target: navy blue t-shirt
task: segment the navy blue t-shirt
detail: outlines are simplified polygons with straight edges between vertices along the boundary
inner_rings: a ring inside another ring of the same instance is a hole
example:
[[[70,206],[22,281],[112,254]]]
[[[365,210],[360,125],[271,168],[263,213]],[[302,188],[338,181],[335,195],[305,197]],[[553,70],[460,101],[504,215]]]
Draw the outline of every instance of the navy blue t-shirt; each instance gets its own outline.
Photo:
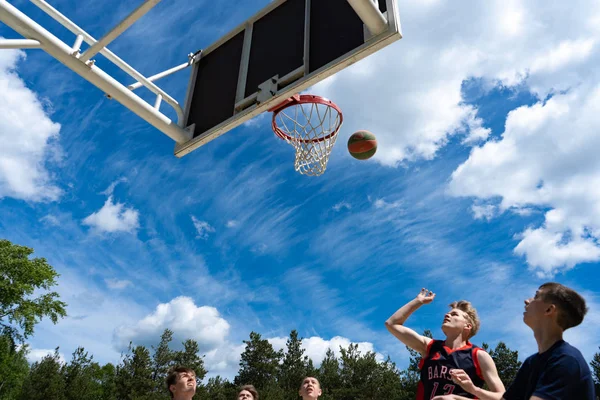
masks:
[[[595,400],[593,379],[588,365],[579,350],[561,339],[545,352],[532,355],[522,365],[513,383],[502,398],[509,400],[529,400],[532,395],[545,400]]]

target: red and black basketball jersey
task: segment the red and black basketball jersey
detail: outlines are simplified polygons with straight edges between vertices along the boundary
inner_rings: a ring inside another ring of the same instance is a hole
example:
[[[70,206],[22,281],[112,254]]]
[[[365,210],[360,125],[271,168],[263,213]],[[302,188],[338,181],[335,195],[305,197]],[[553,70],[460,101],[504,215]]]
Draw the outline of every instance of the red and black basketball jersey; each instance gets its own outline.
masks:
[[[429,400],[436,396],[442,395],[453,394],[470,398],[475,398],[474,396],[466,392],[458,385],[453,382],[449,373],[453,369],[463,369],[469,376],[474,384],[479,387],[482,387],[484,383],[477,357],[477,351],[482,350],[469,342],[464,346],[458,349],[453,350],[446,346],[444,340],[432,340],[428,346],[427,351],[427,355],[421,361],[419,365],[421,372],[421,377],[418,388],[417,395],[417,400]]]

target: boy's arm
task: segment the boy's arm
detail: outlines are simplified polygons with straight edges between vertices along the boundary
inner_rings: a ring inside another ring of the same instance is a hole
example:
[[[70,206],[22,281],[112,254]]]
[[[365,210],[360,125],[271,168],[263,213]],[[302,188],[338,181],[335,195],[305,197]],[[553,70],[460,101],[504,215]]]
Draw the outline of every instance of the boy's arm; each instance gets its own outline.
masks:
[[[478,361],[483,378],[490,390],[485,390],[475,386],[466,372],[460,369],[452,370],[451,373],[453,380],[457,383],[466,391],[472,394],[477,398],[483,400],[501,400],[505,391],[504,386],[498,375],[497,369],[493,360],[489,354],[482,350],[476,352],[477,361]]]
[[[505,388],[498,374],[497,369],[493,360],[491,356],[487,352],[483,351],[477,351],[477,358],[480,365],[481,372],[490,392],[501,393],[503,394],[505,392]]]
[[[395,312],[385,323],[387,329],[397,338],[406,345],[420,353],[424,358],[426,355],[428,346],[432,339],[418,334],[418,333],[411,329],[404,326],[404,323],[410,315],[424,304],[427,304],[432,302],[435,296],[435,294],[425,289],[422,289],[415,299],[412,300]]]
[[[476,397],[481,400],[499,400],[503,399],[504,387],[500,381],[500,384],[503,390],[499,391],[489,391],[475,386],[468,375],[464,370],[455,369],[450,372],[452,376],[453,381],[459,385],[467,392],[472,394]],[[483,371],[484,366],[480,366],[482,367],[482,373],[485,378],[486,374]],[[486,381],[487,384],[487,378]]]

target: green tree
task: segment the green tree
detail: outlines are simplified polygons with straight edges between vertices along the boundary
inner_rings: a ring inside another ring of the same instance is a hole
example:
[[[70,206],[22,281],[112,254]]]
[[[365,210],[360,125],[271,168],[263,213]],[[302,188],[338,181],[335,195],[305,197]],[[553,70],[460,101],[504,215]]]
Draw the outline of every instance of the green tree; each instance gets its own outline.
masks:
[[[165,396],[166,391],[165,380],[169,369],[175,364],[175,352],[169,348],[169,344],[172,340],[173,336],[173,332],[166,328],[161,337],[161,339],[157,347],[153,347],[154,352],[152,360],[152,379],[154,383],[154,387],[152,391],[154,393],[154,397],[158,399]]]
[[[237,394],[236,386],[232,383],[225,379],[219,376],[209,378],[205,387],[202,388],[203,394],[198,397],[204,399],[219,400],[230,400],[234,399]],[[264,398],[263,393],[260,393],[262,398]]]
[[[318,374],[318,378],[321,384],[323,393],[322,400],[333,400],[335,399],[333,395],[337,390],[341,388],[340,366],[337,358],[332,350],[328,349],[319,369]]]
[[[600,397],[600,351],[599,352],[595,353],[591,362],[592,372],[593,378],[595,383],[595,387],[596,395]],[[600,350],[600,346],[599,345],[599,350]]]
[[[138,346],[134,347],[130,344],[128,352],[124,357],[121,363],[117,368],[115,381],[117,397],[120,400],[148,400],[154,398],[154,381],[152,378],[153,369],[152,360],[149,350],[143,346]]]
[[[187,367],[192,369],[195,371],[198,383],[206,376],[207,372],[204,366],[204,362],[203,357],[199,356],[199,352],[200,352],[198,343],[195,340],[189,339],[183,342],[183,350],[175,352],[174,356],[175,364]]]
[[[72,359],[69,364],[63,367],[63,373],[65,384],[65,396],[67,400],[78,400],[82,399],[97,400],[101,400],[102,394],[102,387],[100,379],[101,368],[98,364],[93,362],[93,356],[90,356],[82,347],[78,347],[72,354]]]
[[[100,383],[101,387],[101,391],[100,400],[113,400],[117,398],[116,383],[116,368],[113,364],[109,363],[101,367],[98,375],[98,379]]]
[[[65,303],[58,300],[59,296],[56,292],[45,293],[55,286],[58,275],[54,269],[50,266],[44,258],[28,258],[33,253],[33,249],[13,244],[7,240],[0,240],[0,326],[5,333],[22,342],[34,333],[34,327],[43,317],[49,317],[53,323],[57,323],[58,319],[66,315]]]
[[[236,377],[234,383],[239,386],[246,384],[253,384],[261,393],[275,385],[280,362],[283,356],[283,351],[275,351],[270,343],[265,339],[261,339],[261,335],[255,332],[250,332],[250,340],[244,341],[246,347],[241,355],[240,368]]]
[[[7,400],[13,400],[17,399],[21,391],[21,387],[29,372],[29,365],[26,357],[28,350],[26,345],[17,348],[12,336],[8,334],[2,334],[0,337],[0,399]]]
[[[298,397],[298,389],[303,378],[308,375],[307,371],[309,362],[308,356],[304,356],[304,349],[302,349],[302,339],[298,337],[298,331],[292,330],[287,341],[287,349],[284,355],[280,368],[278,382],[280,387],[283,391],[283,399],[290,400],[296,400]]]
[[[40,362],[36,362],[32,365],[29,376],[25,381],[22,388],[20,399],[23,400],[66,400],[65,391],[65,382],[62,372],[62,366],[60,362],[60,358],[57,347],[54,353],[43,358]]]
[[[408,394],[405,389],[398,370],[395,363],[392,362],[388,355],[388,357],[384,362],[379,364],[378,372],[376,378],[377,395],[376,398],[383,400],[403,400]]]
[[[500,378],[507,389],[512,383],[522,363],[518,359],[518,351],[513,351],[508,348],[505,343],[499,342],[495,349],[488,351],[495,364]],[[483,345],[481,346],[487,351]]]
[[[363,354],[358,350],[358,344],[350,344],[347,349],[340,348],[340,367],[341,387],[335,391],[335,398],[341,400],[364,400],[377,398],[378,387],[377,376],[377,372],[379,365],[376,359],[376,354],[370,351]]]

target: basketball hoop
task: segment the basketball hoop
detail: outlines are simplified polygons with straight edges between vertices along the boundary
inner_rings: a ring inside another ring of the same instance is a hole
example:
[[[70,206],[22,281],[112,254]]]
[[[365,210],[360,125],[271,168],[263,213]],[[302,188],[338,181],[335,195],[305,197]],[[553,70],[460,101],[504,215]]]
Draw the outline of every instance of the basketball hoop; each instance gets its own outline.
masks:
[[[337,138],[337,134],[343,122],[343,115],[339,107],[329,100],[322,97],[311,95],[294,95],[269,111],[273,112],[272,125],[273,130],[277,136],[293,146],[296,150],[295,165],[295,170],[302,174],[312,176],[319,176],[325,171],[331,151]]]

